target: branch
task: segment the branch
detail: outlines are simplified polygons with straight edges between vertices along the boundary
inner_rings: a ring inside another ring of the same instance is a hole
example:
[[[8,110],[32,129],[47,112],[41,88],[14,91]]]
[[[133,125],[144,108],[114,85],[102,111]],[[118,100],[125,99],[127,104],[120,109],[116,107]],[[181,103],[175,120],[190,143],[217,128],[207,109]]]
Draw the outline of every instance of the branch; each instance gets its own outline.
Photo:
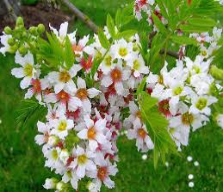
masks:
[[[179,54],[175,52],[167,50],[166,53],[168,55],[177,59],[179,59]],[[165,49],[162,49],[160,52],[160,54],[164,54],[165,53]]]
[[[98,27],[93,21],[92,22],[90,18],[83,13],[68,0],[63,0],[61,1],[65,3],[63,4],[66,4],[71,11],[82,21],[93,31],[95,32],[93,33],[97,33],[98,31]]]
[[[7,10],[8,10],[9,14],[11,14],[12,17],[15,21],[17,19],[17,15],[15,13],[13,8],[9,2],[8,0],[3,0],[3,1],[5,5]]]

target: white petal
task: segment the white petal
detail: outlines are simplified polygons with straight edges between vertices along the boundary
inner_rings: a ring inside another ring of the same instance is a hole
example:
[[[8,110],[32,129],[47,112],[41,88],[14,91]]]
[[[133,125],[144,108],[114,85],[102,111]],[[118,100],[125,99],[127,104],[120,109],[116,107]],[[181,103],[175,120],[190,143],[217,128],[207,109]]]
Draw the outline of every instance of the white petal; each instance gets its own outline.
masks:
[[[29,77],[24,77],[24,79],[20,82],[20,86],[23,90],[24,89],[30,86],[31,82],[31,78]]]
[[[103,78],[101,82],[102,85],[106,87],[108,87],[113,83],[112,80],[110,76],[107,76],[103,77]]]
[[[97,141],[93,140],[89,140],[89,148],[93,151],[95,151],[97,149],[98,145]]]
[[[64,88],[65,84],[61,82],[57,83],[54,87],[54,90],[56,94],[58,93]]]
[[[14,68],[13,70],[12,68],[11,74],[17,78],[21,78],[25,76],[23,68]]]
[[[65,22],[60,25],[59,34],[61,37],[66,37],[68,28],[68,22]]]
[[[84,80],[82,78],[78,77],[77,82],[78,89],[79,88],[86,88],[86,84]]]
[[[94,88],[91,88],[87,90],[88,94],[88,95],[90,98],[94,98],[96,96],[100,94],[100,91]]]
[[[85,166],[79,165],[77,169],[76,173],[79,178],[83,178],[85,175]]]
[[[87,136],[88,130],[86,129],[84,129],[78,133],[77,136],[81,139],[86,139],[89,137]]]

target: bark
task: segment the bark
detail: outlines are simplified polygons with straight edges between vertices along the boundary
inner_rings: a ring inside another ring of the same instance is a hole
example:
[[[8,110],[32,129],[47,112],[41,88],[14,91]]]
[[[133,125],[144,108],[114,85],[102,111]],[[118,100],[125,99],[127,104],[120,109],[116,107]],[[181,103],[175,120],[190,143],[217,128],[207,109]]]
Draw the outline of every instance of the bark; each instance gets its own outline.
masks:
[[[19,1],[17,0],[1,0],[0,3],[0,16],[5,17],[9,17],[14,20],[16,20],[17,16],[20,15],[20,8]]]

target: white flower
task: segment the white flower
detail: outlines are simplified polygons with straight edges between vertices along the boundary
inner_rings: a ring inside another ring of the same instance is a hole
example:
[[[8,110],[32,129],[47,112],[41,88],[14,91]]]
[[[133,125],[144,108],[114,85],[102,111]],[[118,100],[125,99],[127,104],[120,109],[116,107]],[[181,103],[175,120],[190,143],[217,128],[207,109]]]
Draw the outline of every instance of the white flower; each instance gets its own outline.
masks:
[[[87,89],[86,86],[86,82],[82,78],[78,77],[77,82],[77,87],[78,87],[76,91],[75,92],[76,97],[80,99],[81,100],[84,111],[89,112],[91,111],[91,103],[89,99],[89,98],[93,98],[98,95],[99,95],[100,91],[94,88]]]
[[[76,90],[76,86],[72,78],[76,76],[77,72],[81,69],[81,66],[76,64],[74,64],[69,71],[65,70],[61,68],[60,71],[61,72],[52,72],[48,74],[48,78],[49,82],[53,84],[54,86],[54,90],[56,94],[63,90],[68,90],[70,92],[74,92]]]
[[[71,42],[71,43],[75,41],[76,41],[76,31],[70,34],[66,33],[68,32],[68,22],[65,22],[61,24],[60,27],[59,31],[58,31],[50,25],[49,26],[50,28],[60,41],[62,43],[63,43],[66,37],[67,36],[68,36]]]
[[[12,69],[11,73],[17,78],[23,78],[23,79],[20,84],[20,86],[23,90],[24,89],[30,86],[32,78],[36,79],[36,71],[34,67],[34,60],[33,56],[29,51],[28,54],[23,57],[23,56],[18,53],[20,52],[16,52],[15,58],[15,62],[21,65],[23,67],[17,68]]]
[[[118,63],[114,69],[112,69],[108,75],[104,75],[101,81],[101,84],[106,87],[108,87],[114,84],[115,91],[116,91],[118,95],[127,96],[129,91],[124,88],[123,81],[128,80],[129,77],[131,73],[131,71],[125,68],[123,68],[121,63]]]
[[[94,156],[94,155],[91,151],[87,149],[85,150],[79,146],[76,147],[78,148],[74,148],[73,151],[73,156],[77,157],[71,162],[71,163],[69,167],[73,169],[76,169],[76,173],[79,178],[83,178],[86,174],[86,171],[92,171],[96,170],[96,166],[92,159]]]
[[[222,129],[223,127],[223,114],[218,114],[216,118],[217,123]]]
[[[139,148],[137,149],[143,151],[141,152],[146,152],[150,149],[153,149],[154,147],[154,145],[151,139],[148,134],[146,129],[141,123],[139,120],[136,120],[134,124],[134,128],[129,130],[128,129],[127,137],[130,139],[136,139],[136,146]]]
[[[41,144],[47,143],[50,135],[50,126],[47,124],[41,123],[43,122],[38,121],[37,123],[38,131],[43,134],[39,135],[37,135],[35,136],[35,140],[38,145],[43,145]]]
[[[130,41],[129,44],[126,40],[122,39],[119,39],[121,40],[116,41],[114,45],[111,46],[111,51],[114,55],[114,58],[128,60],[132,57],[133,47],[133,45]]]
[[[1,52],[4,56],[6,52],[10,52],[11,47],[10,46],[8,43],[8,40],[12,38],[12,36],[10,35],[2,34],[4,35],[0,36],[0,40],[2,45],[4,46],[0,48],[0,54]]]
[[[46,189],[55,189],[58,182],[57,179],[53,178],[48,178],[45,180],[45,184],[42,186]]]
[[[53,134],[57,136],[62,139],[66,139],[64,138],[68,135],[68,131],[74,127],[74,125],[73,121],[68,119],[64,116],[60,116],[62,117],[59,117],[59,119],[55,119],[51,121],[50,122],[51,127],[53,127],[52,132],[51,130],[51,134]]]
[[[106,139],[105,135],[103,133],[106,127],[106,120],[104,119],[100,119],[95,122],[92,120],[91,120],[89,116],[85,116],[84,120],[85,122],[86,128],[83,129],[77,134],[79,138],[84,139],[90,140],[89,141],[89,148],[93,151],[95,151],[97,149],[98,145],[98,143],[101,144],[105,144],[107,140]]]
[[[208,117],[211,113],[211,110],[209,106],[212,105],[212,104],[217,102],[217,99],[215,97],[211,96],[203,96],[197,97],[199,96],[194,96],[192,99],[192,106],[191,106],[189,111],[191,112],[189,113],[197,114],[201,113],[207,115]]]
[[[149,73],[149,69],[145,64],[144,60],[141,55],[136,55],[132,56],[132,58],[128,60],[127,65],[129,65],[134,72],[134,76],[137,77],[139,77],[141,73],[142,74],[147,74]]]
[[[95,159],[96,164],[99,166],[97,170],[93,171],[92,170],[89,174],[89,177],[94,178],[93,181],[97,186],[100,190],[102,183],[103,183],[110,189],[115,187],[115,182],[110,179],[110,175],[111,176],[117,175],[116,174],[118,170],[117,169],[116,164],[114,165],[111,164],[110,161],[103,159],[105,158],[101,155],[98,155]]]

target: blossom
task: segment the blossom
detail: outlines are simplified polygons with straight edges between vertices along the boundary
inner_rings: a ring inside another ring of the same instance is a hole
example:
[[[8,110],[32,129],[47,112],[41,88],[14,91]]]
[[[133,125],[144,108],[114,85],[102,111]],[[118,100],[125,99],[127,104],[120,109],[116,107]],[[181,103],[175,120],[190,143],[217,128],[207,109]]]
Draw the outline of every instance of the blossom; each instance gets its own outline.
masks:
[[[76,173],[79,178],[83,178],[85,175],[87,170],[88,171],[92,171],[96,170],[96,166],[92,159],[94,156],[94,154],[89,150],[85,150],[79,146],[76,146],[78,147],[73,149],[73,154],[76,158],[71,162],[70,166],[72,169],[76,169]]]
[[[53,84],[54,86],[54,90],[56,94],[57,94],[64,89],[65,90],[69,90],[67,91],[72,92],[76,90],[76,86],[72,78],[76,76],[77,72],[81,69],[80,65],[73,65],[69,71],[66,70],[61,68],[60,71],[61,72],[53,72],[49,73],[48,78],[49,82]]]
[[[15,62],[21,65],[21,67],[20,68],[16,68],[12,69],[11,73],[17,78],[22,78],[24,79],[20,82],[20,86],[23,90],[24,89],[30,86],[31,84],[32,79],[35,79],[36,77],[36,70],[34,66],[34,60],[33,55],[29,52],[24,56],[20,55],[19,52],[16,52],[15,58]]]
[[[154,145],[145,128],[141,123],[140,121],[136,121],[134,125],[133,129],[128,130],[128,131],[127,135],[129,139],[136,139],[136,146],[139,148],[137,149],[143,151],[141,152],[146,152],[150,149],[153,149],[154,147]]]
[[[106,138],[103,132],[106,127],[106,120],[104,119],[100,119],[95,122],[88,117],[90,116],[85,116],[84,120],[85,122],[86,127],[83,129],[78,133],[78,137],[82,139],[88,139],[89,141],[89,148],[94,152],[99,145],[100,144],[105,144],[106,142]]]

